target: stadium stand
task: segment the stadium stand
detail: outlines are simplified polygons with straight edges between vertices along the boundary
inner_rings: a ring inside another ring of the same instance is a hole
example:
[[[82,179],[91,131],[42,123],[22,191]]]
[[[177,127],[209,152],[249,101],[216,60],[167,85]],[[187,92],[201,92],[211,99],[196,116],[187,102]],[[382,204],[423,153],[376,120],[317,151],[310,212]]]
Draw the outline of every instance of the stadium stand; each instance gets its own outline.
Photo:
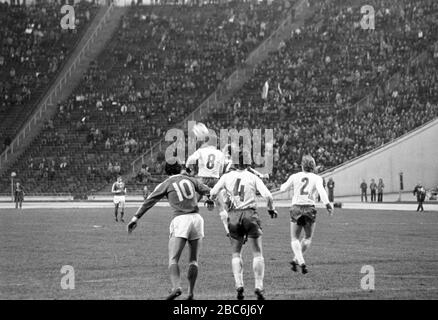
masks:
[[[60,27],[61,13],[61,4],[44,2],[27,6],[21,5],[10,5],[6,3],[0,3],[0,117],[0,153],[7,147],[34,109],[37,103],[54,79],[97,12],[98,7],[91,2],[81,1],[75,5],[75,20],[76,28],[72,30],[65,30]]]
[[[391,141],[437,116],[437,47],[432,45],[438,41],[436,17],[438,2],[424,0],[404,1],[374,0],[368,4],[376,6],[376,30],[362,30],[360,26],[360,5],[355,1],[337,1],[311,1],[317,12],[301,29],[294,31],[289,40],[281,44],[279,50],[258,66],[253,77],[226,103],[203,119],[207,126],[217,131],[221,128],[275,128],[274,171],[270,183],[271,188],[277,187],[288,173],[296,171],[302,154],[310,152],[314,155],[321,171],[341,164]],[[229,74],[242,63],[245,56],[273,30],[282,17],[282,6],[234,2],[229,4],[199,7],[160,6],[131,8],[117,33],[71,97],[59,105],[59,111],[15,166],[21,178],[34,192],[60,192],[85,193],[99,191],[120,173],[126,173],[133,158],[148,151],[152,144],[162,139],[167,129],[179,123]],[[160,155],[146,168],[146,164],[129,183],[129,188],[140,189],[142,184],[161,181],[164,156]],[[371,102],[367,108],[358,109],[356,104],[368,96]],[[7,176],[2,176],[1,190],[7,190],[9,181]],[[269,83],[269,90],[265,98],[261,94],[265,82]],[[420,55],[423,59],[413,64]],[[244,16],[243,11],[253,12]]]
[[[33,144],[17,162],[16,170],[28,187],[36,192],[65,192],[84,193],[100,189],[118,174],[126,171],[134,156],[146,151],[150,145],[161,138],[168,128],[176,124],[213,91],[219,83],[241,63],[249,52],[268,36],[285,14],[282,4],[274,5],[233,2],[228,4],[197,7],[174,6],[132,7],[123,20],[118,31],[94,64],[90,67],[81,84],[70,98],[59,105],[59,111],[54,119],[50,120]],[[2,179],[2,185],[6,187],[8,179],[6,174]]]

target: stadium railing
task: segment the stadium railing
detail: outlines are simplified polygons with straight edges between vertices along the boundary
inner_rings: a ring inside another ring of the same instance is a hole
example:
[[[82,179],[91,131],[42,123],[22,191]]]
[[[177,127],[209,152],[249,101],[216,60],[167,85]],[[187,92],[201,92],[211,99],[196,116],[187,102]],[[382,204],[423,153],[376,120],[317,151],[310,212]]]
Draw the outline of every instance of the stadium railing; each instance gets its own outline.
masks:
[[[0,156],[0,172],[4,169],[8,161],[21,146],[24,141],[29,137],[33,136],[38,127],[40,127],[48,111],[53,105],[56,94],[62,91],[63,87],[81,62],[83,58],[90,49],[91,43],[95,41],[98,37],[99,32],[103,27],[109,18],[114,6],[113,2],[108,7],[105,13],[94,30],[72,62],[67,62],[64,69],[62,76],[58,77],[56,82],[52,85],[43,99],[42,103],[32,114],[29,119],[10,144],[3,152]]]

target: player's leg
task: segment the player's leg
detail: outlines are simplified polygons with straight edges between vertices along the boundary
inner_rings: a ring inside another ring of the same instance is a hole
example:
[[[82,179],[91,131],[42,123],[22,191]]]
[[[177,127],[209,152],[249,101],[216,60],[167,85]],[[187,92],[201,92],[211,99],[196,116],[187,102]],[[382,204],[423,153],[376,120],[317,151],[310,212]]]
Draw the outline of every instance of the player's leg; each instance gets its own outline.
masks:
[[[186,243],[186,239],[179,237],[171,236],[169,240],[169,247],[168,245],[169,253],[169,272],[172,285],[172,290],[171,294],[167,298],[167,300],[172,300],[182,294],[181,287],[181,280],[180,275],[179,260],[182,252]]]
[[[237,300],[243,300],[244,296],[243,294],[244,290],[243,271],[243,262],[241,254],[243,243],[243,238],[236,239],[231,237],[232,255],[232,260],[231,262],[232,266],[232,270],[235,281],[235,285],[237,292]]]
[[[115,205],[114,210],[115,220],[117,223],[118,219],[118,215],[119,201],[115,201],[114,204]]]
[[[262,236],[258,237],[248,237],[248,241],[251,247],[253,254],[253,269],[255,281],[255,293],[258,300],[264,300],[263,289],[263,283],[265,266],[264,261],[262,249]]]
[[[226,204],[227,194],[225,190],[222,190],[219,194],[216,200],[216,205],[219,211],[219,215],[222,222],[225,230],[228,235],[229,233],[228,222],[229,218],[228,213],[225,208],[227,207]]]
[[[311,244],[313,234],[314,234],[316,223],[309,222],[305,224],[303,228],[304,230],[304,236],[302,240],[301,241],[301,249],[303,254],[309,248]]]
[[[303,226],[299,225],[298,222],[291,221],[290,225],[291,241],[291,247],[294,254],[294,258],[291,264],[294,271],[296,271],[296,264],[297,264],[301,266],[305,265],[305,262],[303,256],[301,244],[300,240],[300,236],[303,229]]]
[[[198,239],[194,240],[190,240],[188,241],[189,249],[189,266],[188,270],[187,277],[189,283],[188,294],[188,299],[193,299],[194,293],[194,289],[198,274],[198,255],[200,251],[202,242],[202,239]]]
[[[120,217],[121,222],[124,222],[124,218],[123,220],[124,215],[125,201],[124,199],[120,201],[120,206],[121,210]]]

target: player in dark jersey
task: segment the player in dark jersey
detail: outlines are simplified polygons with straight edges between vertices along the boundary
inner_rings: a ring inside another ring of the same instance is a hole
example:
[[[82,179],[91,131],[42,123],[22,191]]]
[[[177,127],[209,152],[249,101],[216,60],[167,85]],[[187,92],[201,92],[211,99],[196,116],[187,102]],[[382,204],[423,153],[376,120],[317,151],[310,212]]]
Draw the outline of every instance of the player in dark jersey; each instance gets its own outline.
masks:
[[[170,277],[172,284],[172,291],[166,300],[172,300],[181,295],[181,284],[180,269],[178,264],[182,252],[187,242],[189,247],[189,267],[187,277],[189,282],[188,295],[189,300],[193,299],[194,293],[194,287],[196,282],[198,271],[198,254],[204,233],[204,221],[202,217],[199,213],[197,192],[198,194],[209,196],[210,188],[199,182],[196,178],[189,176],[183,167],[176,160],[173,165],[166,162],[165,171],[170,177],[156,187],[137,211],[128,225],[128,233],[131,233],[136,227],[139,219],[163,197],[167,197],[169,203],[173,210],[173,218],[170,225],[169,252],[169,267]],[[212,203],[212,200],[206,200]]]
[[[16,186],[14,192],[14,196],[16,210],[17,209],[19,208],[22,209],[22,203],[24,199],[24,190],[22,186],[18,181],[16,184]]]

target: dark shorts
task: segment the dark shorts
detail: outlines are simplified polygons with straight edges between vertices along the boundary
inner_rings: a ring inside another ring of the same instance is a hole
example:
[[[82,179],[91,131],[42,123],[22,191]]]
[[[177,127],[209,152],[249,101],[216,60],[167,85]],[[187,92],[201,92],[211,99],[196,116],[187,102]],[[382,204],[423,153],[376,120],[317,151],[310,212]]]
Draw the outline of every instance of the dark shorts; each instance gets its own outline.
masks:
[[[243,210],[231,210],[229,213],[229,220],[228,225],[231,237],[237,240],[243,241],[245,237],[254,238],[259,238],[262,234],[261,222],[255,209],[245,209]]]
[[[211,188],[213,188],[216,183],[217,183],[219,179],[218,178],[208,177],[200,177],[200,182],[206,185]]]
[[[290,208],[290,213],[291,221],[295,223],[300,226],[304,226],[307,224],[312,224],[315,222],[316,218],[317,211],[315,207],[316,206],[310,205],[293,205],[291,209]]]

